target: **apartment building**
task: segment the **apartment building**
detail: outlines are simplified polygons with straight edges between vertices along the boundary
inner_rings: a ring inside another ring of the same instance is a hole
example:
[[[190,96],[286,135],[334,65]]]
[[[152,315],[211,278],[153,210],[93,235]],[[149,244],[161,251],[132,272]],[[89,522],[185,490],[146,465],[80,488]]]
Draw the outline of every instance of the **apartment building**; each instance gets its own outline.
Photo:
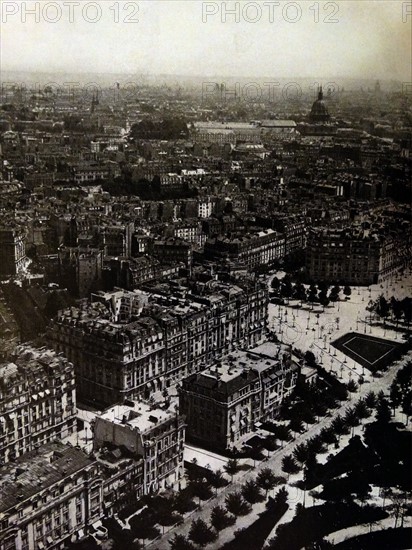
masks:
[[[24,238],[25,236],[24,232],[21,228],[0,227],[0,277],[14,276],[20,273],[24,270],[26,263],[26,258]]]
[[[0,459],[2,463],[10,462],[41,445],[57,438],[63,440],[76,431],[76,398],[73,365],[65,358],[51,350],[24,345],[18,347],[14,355],[9,362],[0,364]]]
[[[350,227],[345,229],[329,229],[325,228],[313,229],[309,232],[306,260],[306,267],[310,279],[316,281],[337,282],[343,284],[366,285],[375,284],[389,278],[410,263],[412,252],[410,233],[406,232],[401,234],[384,234],[359,227]]]
[[[108,405],[130,399],[148,397],[155,391],[160,391],[191,373],[202,369],[236,345],[246,347],[255,346],[262,338],[266,330],[268,296],[266,287],[247,281],[237,284],[212,281],[200,288],[179,288],[169,283],[152,287],[149,292],[116,290],[112,292],[93,294],[90,301],[83,301],[80,307],[62,311],[54,321],[49,334],[52,344],[58,352],[62,352],[74,363],[78,398],[83,401]]]
[[[52,442],[26,454],[15,461],[0,467],[0,550],[26,550],[63,549],[68,541],[82,539],[103,514],[102,487],[97,462],[89,457],[82,451],[60,442]]]
[[[285,254],[285,237],[281,234],[271,229],[267,229],[258,232],[241,235],[237,235],[231,238],[227,237],[217,237],[209,239],[205,244],[204,250],[206,258],[215,259],[229,259],[245,266],[250,269],[254,268],[261,265],[267,265],[276,260],[284,258]]]
[[[143,458],[143,481],[142,488],[143,494],[152,494],[164,489],[178,488],[184,475],[183,458],[183,453],[185,437],[185,423],[182,417],[177,414],[164,409],[153,407],[141,401],[127,401],[123,404],[119,404],[109,408],[96,418],[94,429],[94,449],[98,450],[107,445],[125,449],[134,457]]]
[[[187,437],[198,444],[222,450],[239,446],[250,435],[257,423],[276,416],[284,399],[290,395],[297,383],[299,368],[289,351],[271,343],[264,343],[249,351],[236,350],[206,370],[191,375],[183,380],[179,388],[179,407],[187,422]]]

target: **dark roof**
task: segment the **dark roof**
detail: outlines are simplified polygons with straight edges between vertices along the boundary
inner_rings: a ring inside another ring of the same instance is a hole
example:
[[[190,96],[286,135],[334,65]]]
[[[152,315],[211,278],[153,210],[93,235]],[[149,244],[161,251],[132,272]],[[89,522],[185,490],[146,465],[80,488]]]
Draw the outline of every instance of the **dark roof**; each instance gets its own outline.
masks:
[[[232,394],[249,385],[258,379],[258,374],[254,371],[248,370],[250,371],[245,370],[234,377],[226,380],[219,379],[210,375],[206,375],[203,373],[198,373],[191,376],[186,379],[187,385],[190,389],[190,386],[214,390],[219,394],[227,396]]]
[[[14,462],[5,465],[0,468],[0,512],[4,512],[63,479],[88,466],[94,462],[81,450],[58,442],[54,442],[45,445],[34,451],[28,453]]]

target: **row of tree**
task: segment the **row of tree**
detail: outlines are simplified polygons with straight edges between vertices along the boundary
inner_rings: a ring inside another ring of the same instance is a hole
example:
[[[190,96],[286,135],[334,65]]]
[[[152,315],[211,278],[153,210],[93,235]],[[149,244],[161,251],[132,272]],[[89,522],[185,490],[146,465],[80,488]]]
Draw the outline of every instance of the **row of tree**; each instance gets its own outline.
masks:
[[[412,298],[406,297],[401,300],[396,299],[393,295],[388,301],[382,293],[375,301],[371,300],[366,308],[371,313],[375,313],[386,322],[387,319],[391,319],[398,325],[399,321],[404,321],[409,326],[412,320]]]
[[[292,453],[284,457],[282,461],[282,471],[289,475],[297,473],[313,461],[319,453],[325,452],[327,445],[336,444],[342,435],[348,435],[354,428],[360,424],[362,420],[371,417],[372,410],[376,410],[376,421],[382,425],[390,421],[391,415],[389,403],[382,392],[377,396],[374,392],[369,392],[365,398],[360,400],[353,406],[347,408],[343,416],[337,415],[328,427],[323,428],[319,434],[313,437],[306,442],[296,445]]]
[[[392,406],[394,409],[401,407],[402,412],[406,415],[406,421],[408,424],[408,417],[412,415],[412,361],[410,361],[398,371],[396,376],[391,385],[390,390],[390,398]]]
[[[264,501],[267,497],[269,492],[286,481],[284,477],[276,476],[270,468],[264,468],[258,474],[256,479],[252,479],[245,482],[239,491],[235,491],[228,494],[225,499],[225,506],[216,505],[211,512],[210,521],[210,525],[200,518],[193,520],[187,537],[181,534],[175,534],[173,538],[169,540],[171,550],[195,550],[196,546],[202,548],[217,540],[220,531],[235,524],[236,518],[244,516],[251,512],[253,504]],[[284,505],[288,497],[288,493],[285,487],[281,487],[277,493],[274,500],[276,505]],[[233,462],[228,471],[233,471],[237,463]]]
[[[327,283],[311,284],[307,289],[302,282],[293,283],[289,275],[285,275],[281,280],[275,277],[272,280],[271,286],[274,293],[281,298],[298,300],[302,302],[315,303],[319,303],[325,307],[329,305],[330,302],[339,302],[341,290],[347,296],[351,296],[351,288],[346,285],[343,289],[337,285],[331,287]]]

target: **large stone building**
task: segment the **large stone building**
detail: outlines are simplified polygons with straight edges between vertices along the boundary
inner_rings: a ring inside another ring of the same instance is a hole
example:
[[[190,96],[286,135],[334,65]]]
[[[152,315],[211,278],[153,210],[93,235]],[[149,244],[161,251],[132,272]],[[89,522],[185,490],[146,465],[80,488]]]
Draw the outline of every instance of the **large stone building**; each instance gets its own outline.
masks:
[[[360,227],[351,227],[344,229],[330,229],[322,228],[310,230],[307,244],[306,259],[306,267],[309,278],[314,281],[336,282],[342,284],[365,285],[375,284],[389,278],[410,263],[412,251],[409,230],[401,234],[386,234]]]
[[[63,549],[68,541],[81,539],[92,529],[92,525],[100,520],[103,513],[102,490],[102,481],[99,476],[99,467],[97,462],[86,455],[83,451],[58,442],[52,442],[28,453],[14,462],[4,465],[0,469],[0,550],[28,550]]]
[[[29,346],[20,346],[10,362],[0,364],[0,462],[7,463],[45,443],[57,438],[63,440],[76,431],[76,407],[74,373],[73,366],[64,357],[44,348],[37,349]]]
[[[284,258],[285,254],[285,237],[281,234],[271,229],[267,229],[253,233],[249,233],[233,237],[220,237],[210,238],[205,244],[204,249],[206,257],[212,259],[227,259],[234,261],[251,269],[255,268],[261,265],[268,265],[274,261]]]
[[[143,471],[141,491],[144,495],[171,488],[178,488],[184,476],[183,459],[183,453],[185,437],[185,424],[183,418],[177,414],[164,409],[153,407],[143,402],[133,401],[127,401],[123,404],[116,405],[108,409],[96,418],[94,428],[94,447],[96,451],[107,445],[127,450],[135,460],[143,459]]]
[[[311,111],[309,117],[310,121],[314,123],[324,123],[330,121],[330,115],[328,109],[324,100],[324,94],[323,96],[322,85],[318,92],[318,96],[317,100],[313,103]]]
[[[299,369],[289,352],[274,344],[265,343],[249,351],[239,351],[229,354],[224,361],[216,363],[209,369],[191,375],[183,380],[179,388],[180,411],[187,420],[187,438],[204,446],[221,449],[232,448],[239,445],[255,429],[256,423],[276,416],[285,397],[289,396],[296,385]]]
[[[78,399],[91,403],[108,405],[141,397],[147,397],[156,390],[162,390],[191,373],[203,369],[216,358],[231,350],[234,345],[248,347],[256,345],[262,338],[266,330],[268,297],[266,287],[250,281],[244,281],[237,284],[211,281],[199,288],[173,287],[169,284],[152,290],[150,295],[142,292],[117,291],[94,294],[89,302],[84,301],[80,307],[62,311],[55,320],[49,335],[55,349],[65,354],[75,366]]]

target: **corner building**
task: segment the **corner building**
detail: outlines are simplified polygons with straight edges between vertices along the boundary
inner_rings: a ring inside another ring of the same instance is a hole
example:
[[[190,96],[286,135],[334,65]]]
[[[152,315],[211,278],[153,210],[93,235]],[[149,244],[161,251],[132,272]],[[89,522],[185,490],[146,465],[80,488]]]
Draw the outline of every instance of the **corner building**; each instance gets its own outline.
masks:
[[[248,282],[236,284],[213,281],[199,293],[196,289],[166,287],[163,294],[121,291],[94,294],[90,302],[84,302],[80,308],[72,308],[61,312],[55,321],[49,335],[55,349],[70,359],[74,363],[78,399],[97,406],[121,403],[126,399],[148,398],[154,391],[161,391],[190,374],[204,369],[215,360],[237,346],[248,348],[255,345],[264,337],[267,321],[267,288]]]

